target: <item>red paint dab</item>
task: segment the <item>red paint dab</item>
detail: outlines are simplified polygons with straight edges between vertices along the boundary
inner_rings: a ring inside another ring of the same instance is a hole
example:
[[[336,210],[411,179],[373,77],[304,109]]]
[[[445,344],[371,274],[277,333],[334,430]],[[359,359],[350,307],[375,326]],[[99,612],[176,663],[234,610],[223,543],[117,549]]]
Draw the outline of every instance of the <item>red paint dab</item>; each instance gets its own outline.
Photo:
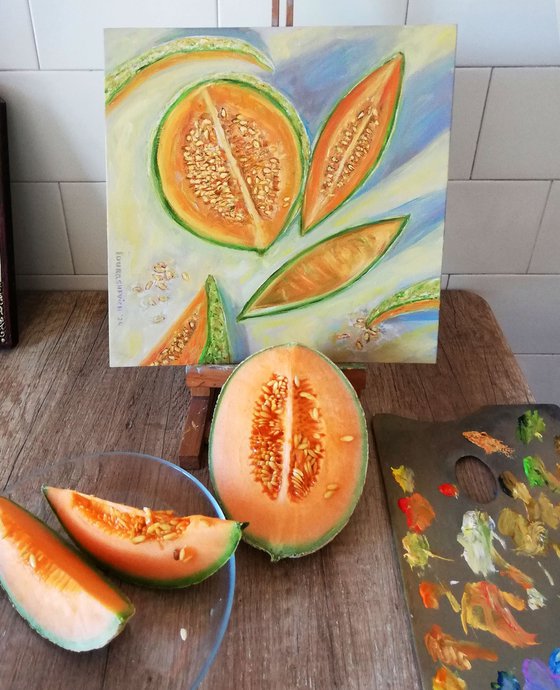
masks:
[[[431,524],[435,517],[435,513],[431,504],[420,493],[415,493],[410,496],[398,499],[398,507],[406,516],[408,527],[412,530],[418,533],[424,532]]]
[[[458,488],[455,484],[447,483],[439,485],[438,489],[443,496],[458,498],[459,492]]]

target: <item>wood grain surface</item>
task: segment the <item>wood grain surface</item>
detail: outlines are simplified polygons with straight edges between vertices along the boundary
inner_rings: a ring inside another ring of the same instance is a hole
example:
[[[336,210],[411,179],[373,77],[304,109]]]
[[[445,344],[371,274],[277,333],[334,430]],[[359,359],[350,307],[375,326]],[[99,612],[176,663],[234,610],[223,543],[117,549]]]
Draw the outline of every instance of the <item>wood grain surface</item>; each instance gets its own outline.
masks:
[[[293,561],[271,564],[266,555],[242,544],[237,553],[237,584],[232,618],[219,654],[202,686],[203,690],[365,689],[420,690],[374,443],[370,438],[370,463],[364,494],[347,528],[330,544],[314,555]],[[0,353],[0,486],[35,468],[49,466],[64,458],[100,450],[128,450],[177,460],[183,423],[188,403],[183,368],[108,369],[106,293],[26,293],[20,299],[20,347]],[[443,293],[437,365],[371,365],[362,399],[369,422],[373,413],[386,412],[430,420],[450,419],[471,413],[484,404],[533,402],[524,378],[487,304],[480,297],[464,292]],[[46,642],[41,655],[31,660],[62,688],[121,690],[128,688],[126,669],[114,648],[88,655],[59,654]],[[0,599],[0,637],[11,641],[0,656],[0,688],[17,688],[17,669],[31,661],[25,654],[30,633],[2,595]],[[164,650],[160,650],[163,673],[144,687],[167,688]],[[146,595],[142,610],[157,619],[157,605]],[[149,654],[158,654],[158,636],[153,635]],[[206,469],[196,475],[207,484]]]

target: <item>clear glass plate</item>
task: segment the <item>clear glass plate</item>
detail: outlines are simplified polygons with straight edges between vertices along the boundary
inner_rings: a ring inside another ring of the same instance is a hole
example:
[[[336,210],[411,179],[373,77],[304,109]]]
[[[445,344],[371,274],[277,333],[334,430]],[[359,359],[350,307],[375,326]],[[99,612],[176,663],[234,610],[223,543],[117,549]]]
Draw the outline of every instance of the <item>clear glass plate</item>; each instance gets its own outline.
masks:
[[[61,649],[34,633],[10,605],[5,595],[0,594],[0,685],[11,690],[24,690],[53,687],[76,690],[108,690],[130,688],[136,690],[188,690],[198,687],[214,660],[225,632],[232,607],[235,579],[235,562],[233,557],[222,569],[200,584],[179,590],[150,589],[121,582],[114,575],[108,575],[134,603],[136,611],[123,632],[104,649],[80,654]],[[157,458],[140,454],[118,452],[97,454],[60,462],[9,482],[4,493],[43,520],[60,533],[64,533],[41,492],[42,484],[74,489],[110,500],[138,507],[147,506],[158,509],[172,509],[181,515],[198,514],[225,517],[214,498],[198,480],[178,466]]]

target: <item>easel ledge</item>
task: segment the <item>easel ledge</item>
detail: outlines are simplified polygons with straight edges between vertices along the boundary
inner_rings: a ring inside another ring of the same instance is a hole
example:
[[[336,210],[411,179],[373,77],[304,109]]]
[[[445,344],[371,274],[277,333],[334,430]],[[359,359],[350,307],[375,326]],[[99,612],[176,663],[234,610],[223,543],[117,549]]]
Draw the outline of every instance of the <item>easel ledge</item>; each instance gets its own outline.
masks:
[[[191,396],[185,420],[178,457],[179,463],[182,468],[189,470],[201,469],[203,465],[202,448],[204,443],[208,440],[213,410],[219,391],[237,365],[194,365],[186,367],[185,376],[186,387],[190,392]],[[353,363],[343,363],[338,366],[346,376],[360,397],[366,385],[367,369],[365,364]]]

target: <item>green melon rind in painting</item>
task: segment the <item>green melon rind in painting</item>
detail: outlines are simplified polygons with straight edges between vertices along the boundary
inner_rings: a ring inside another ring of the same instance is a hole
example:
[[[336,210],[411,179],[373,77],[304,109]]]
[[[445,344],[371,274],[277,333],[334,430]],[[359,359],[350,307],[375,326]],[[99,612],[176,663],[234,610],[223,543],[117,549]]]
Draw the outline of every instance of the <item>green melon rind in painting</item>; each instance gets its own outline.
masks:
[[[122,64],[105,77],[105,101],[108,106],[138,73],[156,63],[181,54],[214,53],[238,53],[240,57],[251,60],[260,67],[268,71],[274,71],[274,65],[267,56],[246,41],[226,37],[212,36],[201,36],[197,37],[184,37],[161,44]]]
[[[265,551],[269,554],[273,562],[286,558],[298,558],[317,551],[331,541],[346,526],[352,515],[362,494],[367,472],[369,453],[367,425],[364,411],[357,394],[349,380],[335,364],[320,351],[312,350],[317,354],[336,372],[341,382],[346,388],[352,399],[359,414],[362,437],[361,455],[362,459],[358,480],[347,511],[335,525],[319,539],[298,545],[279,545],[263,540],[253,538],[244,531],[242,537],[243,541],[258,549]],[[264,349],[251,355],[235,368],[223,386],[217,399],[209,436],[208,447],[208,462],[209,474],[215,495],[227,519],[233,519],[225,503],[219,493],[215,476],[212,453],[213,443],[213,436],[220,403],[224,396],[228,386],[233,379],[237,371],[248,361],[265,351],[281,347],[292,347],[296,345],[308,349],[312,349],[298,343],[286,343],[281,346],[275,346]]]
[[[371,74],[377,71],[393,60],[400,57],[401,60],[399,86],[396,95],[395,104],[391,118],[388,122],[383,143],[377,157],[372,163],[368,170],[364,174],[361,180],[352,190],[348,195],[343,198],[339,204],[328,213],[317,220],[309,226],[304,226],[303,213],[300,220],[300,234],[305,235],[322,223],[334,213],[356,193],[365,183],[379,163],[386,149],[393,131],[397,115],[400,105],[400,99],[405,66],[405,57],[402,52],[398,52],[359,80],[339,100],[333,109],[324,121],[319,134],[316,139],[314,149],[316,149],[319,141],[330,119],[334,114],[341,101],[349,95],[354,88],[355,88]],[[313,160],[312,158],[310,165],[311,168]]]
[[[241,539],[243,530],[247,524],[236,522],[231,525],[231,532],[230,537],[218,559],[203,570],[197,571],[186,577],[171,579],[155,579],[142,577],[141,573],[132,574],[113,567],[110,563],[99,558],[89,550],[77,539],[49,499],[48,492],[49,487],[43,486],[42,490],[50,506],[63,528],[74,543],[102,568],[110,570],[116,574],[124,581],[143,586],[164,589],[175,589],[184,588],[201,582],[219,570],[229,559],[235,551]],[[108,534],[107,539],[112,539]]]
[[[264,254],[274,244],[290,225],[299,209],[303,199],[304,187],[308,169],[310,151],[309,142],[306,129],[296,109],[284,95],[270,85],[248,74],[236,74],[218,74],[210,79],[205,79],[192,84],[180,93],[166,110],[157,128],[153,143],[151,161],[151,169],[158,195],[165,210],[178,224],[199,238],[219,246]],[[161,131],[167,119],[180,102],[195,90],[208,84],[228,82],[256,91],[274,105],[288,119],[298,145],[299,157],[302,173],[301,183],[282,228],[274,239],[268,246],[261,249],[214,239],[188,224],[179,216],[168,201],[164,191],[157,161],[157,153]]]
[[[209,275],[205,283],[205,288],[207,300],[207,332],[205,345],[199,360],[199,364],[226,364],[231,362],[231,350],[225,313],[219,289],[213,276]]]
[[[52,632],[38,624],[36,620],[27,612],[24,602],[20,601],[11,591],[4,579],[0,576],[0,586],[6,593],[13,607],[31,627],[37,633],[49,641],[67,650],[75,652],[83,652],[101,648],[106,645],[122,631],[135,612],[135,608],[128,598],[112,583],[98,571],[94,569],[88,559],[65,541],[49,526],[27,510],[7,497],[1,497],[11,503],[31,517],[37,522],[67,549],[75,555],[86,565],[94,571],[96,575],[110,586],[122,599],[125,606],[121,611],[113,613],[114,626],[106,630],[105,634],[96,638],[90,638],[86,640],[71,639],[58,637]],[[45,606],[49,605],[49,599],[45,599]],[[53,610],[53,615],[57,614]]]
[[[396,309],[406,306],[412,306],[418,304],[420,309],[423,302],[439,299],[440,291],[440,278],[438,277],[419,282],[399,291],[383,301],[378,305],[372,309],[366,320],[366,327],[369,327],[372,323],[386,320],[391,318],[391,312]]]
[[[411,215],[407,215],[402,217],[385,219],[352,227],[324,239],[299,253],[280,267],[263,283],[246,303],[238,316],[237,321],[264,316],[280,314],[318,302],[331,297],[348,288],[367,273],[385,256],[401,235],[403,230]],[[342,284],[335,290],[300,301],[266,308],[259,310],[255,313],[251,313],[252,306],[278,277],[317,248],[325,243],[332,242],[345,235],[360,229],[386,223],[393,220],[400,220],[401,224],[384,251],[374,257],[369,265],[356,276]]]

